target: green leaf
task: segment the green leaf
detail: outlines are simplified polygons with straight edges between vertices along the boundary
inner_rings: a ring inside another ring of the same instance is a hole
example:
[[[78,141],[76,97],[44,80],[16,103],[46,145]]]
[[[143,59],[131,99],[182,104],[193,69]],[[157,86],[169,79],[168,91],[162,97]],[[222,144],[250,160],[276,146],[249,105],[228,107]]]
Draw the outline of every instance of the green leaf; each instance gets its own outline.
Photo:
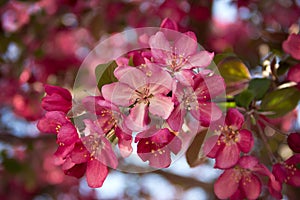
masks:
[[[101,92],[101,89],[103,85],[115,82],[117,82],[117,78],[114,75],[114,71],[117,67],[117,63],[115,61],[111,61],[109,62],[104,64],[100,64],[96,67],[95,72],[97,83],[98,88]]]
[[[262,99],[261,108],[263,111],[272,112],[269,116],[270,117],[279,117],[284,115],[293,110],[297,105],[300,99],[300,94],[299,90],[295,87],[288,87],[290,88],[285,88],[273,91],[273,92],[266,94],[264,98]]]
[[[248,90],[252,91],[255,95],[255,99],[257,100],[261,100],[264,96],[268,90],[271,84],[271,80],[270,80],[266,78],[254,78],[256,79],[252,79],[249,83]]]
[[[248,69],[245,64],[235,57],[228,57],[224,59],[218,64],[218,66],[219,70],[227,85],[228,84],[235,84],[240,82],[244,82],[250,80],[251,77]]]
[[[190,167],[195,167],[201,164],[205,161],[204,157],[202,154],[202,148],[201,148],[205,138],[208,130],[206,129],[198,133],[195,137],[193,141],[189,147],[186,153],[186,157],[187,163],[188,163]]]
[[[244,91],[234,97],[237,107],[238,106],[246,108],[246,109],[249,108],[250,105],[253,100],[254,100],[255,96],[254,92],[253,92],[250,90],[244,90]]]

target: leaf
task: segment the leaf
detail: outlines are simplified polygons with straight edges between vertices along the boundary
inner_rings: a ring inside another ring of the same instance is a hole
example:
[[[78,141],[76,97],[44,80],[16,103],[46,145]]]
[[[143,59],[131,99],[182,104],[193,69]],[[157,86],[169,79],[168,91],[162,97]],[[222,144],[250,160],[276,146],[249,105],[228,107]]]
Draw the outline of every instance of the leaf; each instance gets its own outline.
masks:
[[[245,64],[235,57],[228,57],[224,59],[218,64],[218,66],[219,70],[226,83],[226,84],[230,84],[234,83],[243,82],[250,80],[251,77],[248,69]]]
[[[234,99],[236,103],[237,106],[243,107],[247,109],[248,107],[249,109],[250,104],[253,100],[255,97],[255,93],[250,90],[244,90],[244,91],[234,97]]]
[[[201,148],[205,138],[208,130],[206,129],[204,130],[203,130],[196,135],[193,141],[186,152],[186,158],[188,163],[190,167],[195,167],[203,163],[205,158],[204,157],[202,154]]]
[[[268,90],[271,84],[271,80],[270,80],[266,78],[254,78],[256,79],[252,79],[249,83],[248,90],[252,91],[255,95],[255,99],[257,100],[261,100],[264,96]]]
[[[118,81],[116,77],[114,75],[114,71],[117,67],[117,63],[115,61],[111,61],[109,62],[104,64],[100,64],[96,67],[95,72],[97,83],[98,88],[101,92],[101,89],[103,85],[111,83],[116,82]]]
[[[269,115],[269,117],[279,117],[284,115],[293,110],[297,105],[300,99],[300,91],[295,87],[288,87],[290,88],[285,88],[273,91],[273,92],[266,94],[266,96],[262,99],[261,108],[264,111],[268,111],[274,113]]]

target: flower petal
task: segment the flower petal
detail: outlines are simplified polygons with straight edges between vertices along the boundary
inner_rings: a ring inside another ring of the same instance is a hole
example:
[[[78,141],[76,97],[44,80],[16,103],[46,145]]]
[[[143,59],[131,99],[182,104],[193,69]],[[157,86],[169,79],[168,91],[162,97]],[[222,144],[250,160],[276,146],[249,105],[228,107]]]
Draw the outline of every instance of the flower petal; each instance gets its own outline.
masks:
[[[244,122],[244,116],[236,109],[231,108],[229,109],[228,109],[225,121],[228,126],[233,126],[231,127],[235,130],[239,130],[242,126]]]
[[[249,199],[257,199],[259,196],[261,192],[261,183],[259,179],[256,175],[252,174],[248,175],[250,176],[243,176],[241,181],[241,185],[245,194],[248,200]]]
[[[182,34],[180,38],[176,41],[174,45],[175,47],[176,54],[179,55],[186,57],[191,55],[195,53],[198,47],[198,45],[197,41],[193,40],[195,39],[190,37],[186,34]]]
[[[211,62],[214,56],[214,53],[211,53],[207,51],[201,51],[194,54],[188,58],[188,62],[183,66],[182,65],[182,69],[186,69],[201,68],[207,67]]]
[[[229,168],[233,166],[238,162],[240,154],[240,151],[237,145],[238,144],[233,143],[233,144],[224,145],[224,147],[223,149],[218,151],[218,153],[216,159],[215,167],[217,168],[224,169]]]
[[[252,134],[249,130],[244,129],[239,131],[239,141],[237,143],[239,147],[242,152],[247,153],[251,150],[254,144],[254,140]]]
[[[203,151],[204,155],[205,155],[210,158],[215,158],[219,149],[221,149],[219,148],[222,146],[217,144],[219,137],[218,135],[214,135],[205,140],[203,148]]]
[[[150,123],[150,119],[148,113],[148,106],[144,103],[137,103],[132,109],[131,107],[130,113],[125,120],[125,124],[130,130],[138,132],[148,129],[148,126],[146,126]]]
[[[235,180],[235,177],[238,177],[236,173],[238,173],[233,169],[228,169],[230,170],[225,170],[225,171],[217,180],[214,185],[214,191],[218,198],[222,199],[226,199],[233,195],[237,190],[239,185],[239,181]]]
[[[87,164],[86,175],[88,185],[93,188],[101,187],[108,174],[108,170],[107,166],[106,166],[96,159],[92,159],[94,160],[90,160]]]
[[[186,110],[181,108],[181,106],[179,105],[175,107],[175,108],[170,115],[167,120],[167,122],[171,129],[175,131],[179,131],[182,127],[184,121],[184,117],[186,113]]]
[[[167,97],[162,95],[155,95],[150,99],[149,110],[151,114],[157,115],[163,118],[163,119],[167,119],[170,115],[174,108],[174,104],[172,101],[171,97]]]
[[[124,106],[128,106],[132,104],[134,100],[132,100],[132,98],[134,94],[134,90],[127,85],[128,84],[123,84],[119,82],[115,82],[117,83],[113,83],[105,85],[102,88],[102,94],[105,99],[117,105]]]

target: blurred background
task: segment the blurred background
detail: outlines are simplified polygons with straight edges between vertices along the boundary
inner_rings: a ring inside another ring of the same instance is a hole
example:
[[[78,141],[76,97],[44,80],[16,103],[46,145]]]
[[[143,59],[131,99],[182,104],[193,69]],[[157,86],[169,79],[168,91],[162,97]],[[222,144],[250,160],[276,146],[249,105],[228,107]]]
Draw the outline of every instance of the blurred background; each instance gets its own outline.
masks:
[[[267,0],[263,1],[255,0],[178,0],[122,0],[118,1],[110,0],[30,0],[24,1],[8,0],[0,0],[0,144],[0,199],[64,199],[215,199],[213,191],[213,182],[222,172],[214,169],[212,160],[203,159],[200,165],[192,168],[188,165],[184,156],[167,169],[145,174],[128,174],[112,170],[102,188],[96,189],[89,189],[84,178],[79,180],[72,177],[65,176],[61,168],[55,165],[55,159],[53,155],[57,147],[54,135],[39,133],[36,127],[37,120],[44,114],[40,106],[40,101],[44,94],[44,84],[46,83],[68,88],[72,88],[76,73],[83,60],[96,44],[111,34],[131,28],[144,27],[159,27],[163,19],[167,17],[177,22],[180,31],[195,31],[198,41],[206,50],[225,55],[234,55],[241,59],[250,71],[253,76],[262,76],[266,70],[265,61],[274,56],[279,56],[283,54],[282,43],[290,33],[298,33],[300,20],[300,0]],[[297,110],[286,118],[280,119],[275,125],[286,131],[300,126],[297,122]],[[297,199],[296,188],[286,187],[284,199]]]

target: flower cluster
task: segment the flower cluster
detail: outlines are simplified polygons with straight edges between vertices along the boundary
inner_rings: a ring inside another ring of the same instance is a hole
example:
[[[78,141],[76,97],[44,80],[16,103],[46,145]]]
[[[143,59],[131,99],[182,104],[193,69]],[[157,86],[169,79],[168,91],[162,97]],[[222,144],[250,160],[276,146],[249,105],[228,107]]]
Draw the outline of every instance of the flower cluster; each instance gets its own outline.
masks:
[[[39,122],[38,127],[40,131],[50,133],[57,133],[57,142],[59,146],[56,154],[65,173],[72,176],[81,177],[86,173],[87,180],[89,187],[100,187],[108,174],[108,167],[117,168],[119,156],[126,158],[133,152],[132,141],[137,144],[137,154],[144,162],[149,161],[150,166],[156,168],[166,168],[172,163],[171,154],[177,155],[182,150],[184,134],[196,134],[201,127],[207,127],[221,117],[222,113],[220,109],[212,100],[224,91],[224,78],[205,68],[212,62],[213,54],[203,50],[199,50],[196,37],[193,32],[187,32],[175,37],[171,33],[177,30],[176,23],[169,19],[165,19],[162,24],[161,31],[149,36],[146,42],[150,48],[129,52],[130,59],[122,57],[116,61],[118,66],[114,69],[114,76],[117,81],[106,84],[99,88],[101,96],[87,96],[81,100],[83,113],[92,114],[94,117],[84,117],[80,127],[74,125],[75,118],[71,116],[72,99],[71,94],[65,89],[54,86],[46,85],[45,90],[47,94],[42,101],[42,106],[47,112]],[[114,147],[118,143],[118,150]]]
[[[215,168],[223,169],[224,171],[222,175],[216,180],[214,187],[215,194],[221,199],[245,199],[243,198],[252,199],[256,199],[260,196],[262,189],[262,178],[267,177],[269,181],[268,184],[270,194],[280,199],[281,186],[279,182],[266,166],[260,163],[257,158],[246,154],[250,152],[254,143],[254,139],[250,130],[243,129],[244,117],[237,109],[232,108],[228,110],[225,120],[225,124],[216,130],[217,135],[212,136],[206,140],[203,149],[206,155],[211,158],[215,158]]]

